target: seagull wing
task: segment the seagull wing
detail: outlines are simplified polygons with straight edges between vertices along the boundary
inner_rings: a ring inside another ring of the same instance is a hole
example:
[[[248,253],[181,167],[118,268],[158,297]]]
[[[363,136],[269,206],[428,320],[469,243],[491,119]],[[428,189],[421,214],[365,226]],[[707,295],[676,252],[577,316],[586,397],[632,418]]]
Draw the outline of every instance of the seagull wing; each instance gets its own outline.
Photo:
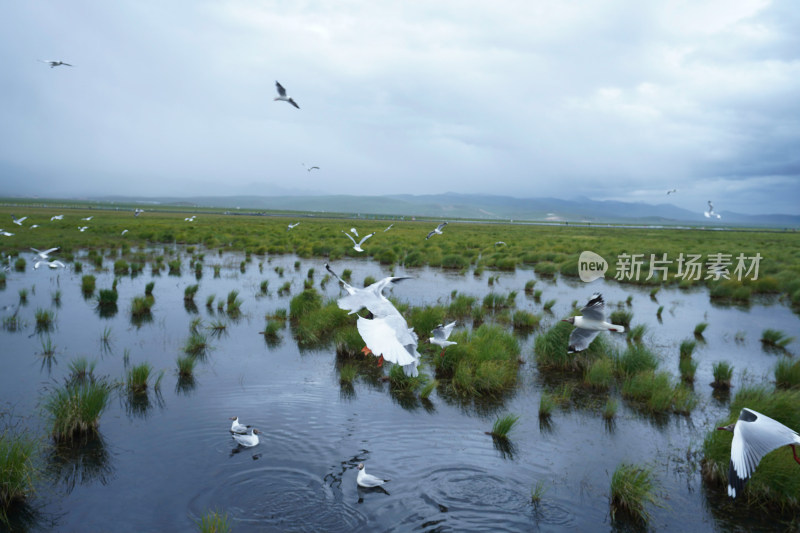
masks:
[[[579,352],[585,350],[599,333],[599,330],[587,330],[589,329],[576,328],[571,333],[568,344],[568,353]]]
[[[445,336],[445,339],[449,338],[450,335],[458,322],[454,321],[444,326],[444,328],[443,328]]]
[[[295,108],[300,109],[299,105],[291,98],[289,98],[288,101],[289,103],[295,107]]]
[[[375,354],[383,356],[385,360],[404,366],[415,363],[415,359],[398,339],[398,333],[389,320],[383,318],[367,319],[360,317],[357,321],[357,328],[367,347]]]
[[[436,233],[435,231],[431,231],[431,233],[430,231],[426,237],[426,241],[427,240],[431,237]]]
[[[594,293],[587,304],[581,310],[581,315],[587,319],[599,321],[601,322],[605,320],[605,305],[601,293]]]
[[[375,235],[375,232],[372,233],[367,235],[363,237],[359,243],[358,242],[359,246],[362,244],[371,237]]]
[[[60,247],[56,247],[49,249],[42,252],[45,256],[49,254],[58,250],[59,250]]]
[[[51,266],[52,268],[52,266],[65,268],[66,265],[60,261],[59,260],[55,260],[51,262],[50,261],[49,266]]]
[[[448,223],[449,222],[444,222],[440,224],[439,224],[436,229],[437,231],[441,231]]]
[[[794,431],[777,421],[750,409],[743,408],[735,428],[731,448],[728,489],[729,496],[734,497],[742,491],[745,483],[752,475],[762,458],[770,452],[780,447],[791,444],[800,444],[800,436]]]
[[[353,243],[355,245],[357,244],[354,238],[348,233],[343,230],[342,229],[342,233],[346,235]]]
[[[286,91],[284,87],[277,81],[276,82],[276,87],[278,92],[280,96],[285,97],[286,95]]]

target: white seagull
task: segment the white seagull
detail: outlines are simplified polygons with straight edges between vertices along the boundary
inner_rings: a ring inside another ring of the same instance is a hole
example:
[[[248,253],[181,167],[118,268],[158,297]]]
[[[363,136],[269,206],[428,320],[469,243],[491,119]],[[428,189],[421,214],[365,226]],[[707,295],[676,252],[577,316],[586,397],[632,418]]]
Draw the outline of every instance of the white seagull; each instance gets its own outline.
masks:
[[[58,268],[64,268],[67,266],[60,261],[56,260],[49,261],[45,260],[41,260],[34,263],[34,269],[38,269],[41,264],[43,263],[47,264],[49,268],[53,269]]]
[[[38,224],[34,224],[30,226],[30,229],[38,228],[39,226]]]
[[[358,472],[356,481],[358,486],[365,488],[372,488],[380,486],[391,480],[383,479],[366,473],[364,463],[359,463],[357,467],[358,468]]]
[[[86,226],[82,226],[84,227],[78,227],[78,228],[80,232],[83,232],[90,227]]]
[[[129,230],[128,229],[124,229],[121,233],[121,235],[125,235]]]
[[[59,66],[67,66],[72,67],[73,65],[67,63],[59,60],[39,60],[39,61],[50,65],[51,69],[52,68]]]
[[[134,211],[134,216],[137,217],[145,210],[137,208]]]
[[[394,224],[393,223],[388,226],[388,227],[383,230],[385,232],[389,230],[393,227]]]
[[[375,232],[372,233],[365,236],[357,243],[354,238],[348,233],[342,230],[342,232],[354,243],[353,249],[358,252],[362,252],[364,251],[361,247],[362,244],[371,237],[375,235]]]
[[[298,223],[290,224],[287,227],[287,231],[288,231],[294,228],[300,224],[300,222],[296,222]]]
[[[672,193],[677,193],[678,191],[678,189],[671,189],[666,192],[667,195],[670,195]]]
[[[498,241],[494,243],[495,247],[499,246],[500,245],[505,245],[507,244],[503,241]]]
[[[716,429],[733,432],[733,439],[731,443],[731,456],[728,477],[728,495],[733,498],[742,492],[745,484],[752,475],[762,458],[770,452],[780,447],[787,445],[791,447],[795,461],[800,463],[795,447],[800,444],[800,434],[775,420],[748,408],[742,408],[737,422]]]
[[[19,226],[22,226],[22,222],[28,218],[29,217],[23,217],[19,219],[16,218],[15,215],[11,214],[13,223]]]
[[[247,430],[253,426],[241,424],[239,421],[238,416],[228,418],[233,421],[232,422],[230,430],[231,433],[245,434],[249,431]]]
[[[358,237],[359,236],[356,228],[352,227],[354,228],[351,228],[350,230],[354,235]]]
[[[93,217],[94,216],[90,216],[82,218],[82,220],[86,221],[90,221]]]
[[[48,255],[51,253],[56,251],[60,249],[60,247],[55,247],[43,251],[33,248],[30,249],[37,253],[37,255],[40,260],[47,260],[49,259]]]
[[[426,236],[426,241],[434,235],[441,235],[442,233],[442,229],[448,224],[447,222],[443,222],[437,226],[437,228],[432,231]]]
[[[342,309],[348,311],[348,314],[353,314],[365,307],[373,316],[382,317],[397,311],[389,300],[383,295],[382,291],[388,286],[396,282],[412,278],[406,277],[386,277],[364,288],[358,288],[354,287],[339,277],[326,262],[325,269],[331,274],[341,283],[348,295],[337,300],[338,306]]]
[[[62,220],[64,216],[65,215],[54,215],[56,216],[52,216],[50,220],[52,221],[55,220]]]
[[[722,216],[714,212],[714,208],[712,203],[710,200],[708,201],[709,211],[703,213],[706,218],[712,218],[716,217],[718,219],[722,218],[720,217]]]
[[[569,339],[568,353],[578,352],[586,349],[599,332],[604,330],[619,332],[625,332],[625,327],[612,324],[605,320],[605,308],[604,301],[600,293],[594,293],[587,304],[581,310],[582,316],[576,316],[561,320],[577,326],[572,332]]]
[[[257,435],[259,434],[259,430],[251,428],[247,431],[249,432],[245,434],[233,433],[232,438],[240,445],[246,447],[252,447],[258,445],[259,441],[259,437]]]
[[[290,97],[287,97],[285,88],[276,80],[276,88],[280,96],[274,98],[274,101],[285,101],[289,103],[298,109],[300,109],[296,102]]]
[[[2,230],[4,229],[0,229],[0,235],[5,236],[12,236],[15,234]]]
[[[195,220],[196,216],[197,215],[193,215],[193,216],[185,218],[184,220],[189,222],[193,222]]]
[[[439,324],[432,332],[433,336],[429,340],[430,343],[443,347],[440,356],[443,356],[445,350],[448,346],[457,344],[456,342],[450,341],[448,339],[457,322],[454,321],[446,325]]]

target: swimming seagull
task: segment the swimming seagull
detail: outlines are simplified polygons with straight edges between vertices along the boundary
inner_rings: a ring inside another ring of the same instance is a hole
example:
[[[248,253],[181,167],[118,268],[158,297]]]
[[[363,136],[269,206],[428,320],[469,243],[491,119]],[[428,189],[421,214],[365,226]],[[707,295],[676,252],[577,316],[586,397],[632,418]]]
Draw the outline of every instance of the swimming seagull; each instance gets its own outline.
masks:
[[[364,463],[359,463],[357,467],[358,468],[358,472],[356,481],[358,486],[365,488],[372,488],[380,486],[391,480],[383,479],[366,473]]]
[[[288,231],[294,228],[300,224],[300,222],[296,222],[298,223],[290,224],[287,227],[287,231]]]
[[[359,236],[357,231],[354,227],[349,230],[358,237]]]
[[[80,232],[84,232],[87,228],[88,230],[88,226],[84,226],[82,227],[78,227],[78,228]]]
[[[678,189],[671,189],[666,192],[667,195],[670,195],[672,193],[677,193],[678,191]]]
[[[426,241],[434,235],[441,235],[442,233],[442,229],[448,224],[447,222],[443,222],[437,226],[437,228],[427,234]]]
[[[34,262],[34,269],[38,269],[42,263],[46,263],[50,269],[60,268],[64,268],[67,266],[60,261],[56,260],[49,261],[42,260]]]
[[[260,431],[256,429],[252,428],[248,430],[248,433],[244,434],[235,433],[231,436],[238,444],[244,447],[252,447],[258,445],[259,441],[258,433],[259,435]]]
[[[230,430],[231,433],[244,434],[248,433],[248,429],[252,427],[252,426],[239,423],[238,416],[228,418],[233,421],[232,422]]]
[[[375,234],[374,232],[365,236],[357,243],[353,237],[348,233],[342,230],[342,232],[354,243],[353,249],[358,252],[363,252],[364,250],[360,247],[363,243]]]
[[[714,212],[714,208],[712,203],[710,200],[708,202],[709,210],[710,211],[704,212],[705,217],[708,218],[712,218],[716,217],[718,219],[722,218],[720,217],[722,216]]]
[[[62,220],[64,216],[65,215],[56,215],[50,218],[51,221],[56,220]]]
[[[385,232],[389,230],[393,227],[394,224],[393,223],[388,226],[388,227],[383,230]]]
[[[52,68],[59,66],[68,66],[72,67],[73,65],[66,63],[62,61],[54,60],[39,60],[39,61],[50,65],[51,69]]]
[[[298,109],[300,109],[296,102],[290,97],[287,97],[285,88],[276,80],[276,86],[279,96],[274,98],[274,101],[285,101],[289,103]]]
[[[795,446],[800,444],[800,434],[775,420],[748,408],[742,408],[739,418],[735,423],[716,429],[733,432],[733,439],[731,443],[731,457],[729,465],[728,482],[728,495],[733,498],[742,492],[744,485],[751,476],[762,458],[770,452],[780,447],[787,445],[791,447],[795,461],[800,464]]]
[[[54,247],[43,251],[33,248],[30,249],[34,251],[35,251],[40,260],[47,260],[49,259],[48,255],[51,253],[56,251],[60,249],[60,247]]]
[[[454,321],[446,325],[439,324],[432,332],[433,336],[429,340],[430,343],[443,347],[440,356],[444,355],[445,350],[448,346],[457,344],[456,342],[450,341],[448,339],[457,322]]]
[[[28,218],[29,217],[23,217],[19,219],[16,218],[15,215],[11,214],[13,223],[19,226],[22,226],[22,222]]]
[[[576,316],[561,320],[577,326],[572,332],[569,339],[568,354],[585,350],[600,331],[607,331],[624,332],[625,328],[623,326],[615,325],[605,321],[605,308],[604,301],[600,293],[594,293],[587,304],[581,310],[582,316]]]

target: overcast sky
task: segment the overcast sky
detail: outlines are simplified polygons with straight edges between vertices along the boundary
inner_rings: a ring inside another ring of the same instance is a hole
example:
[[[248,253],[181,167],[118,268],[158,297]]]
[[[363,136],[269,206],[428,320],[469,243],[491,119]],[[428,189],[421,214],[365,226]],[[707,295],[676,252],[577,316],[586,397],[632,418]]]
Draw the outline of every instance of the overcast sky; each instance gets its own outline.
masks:
[[[800,1],[631,1],[330,1],[26,1],[3,2],[0,8],[0,194],[77,195],[200,195],[318,193],[374,194],[462,192],[532,197],[588,198],[668,203],[701,212],[710,198],[719,212],[800,214]],[[302,109],[273,100],[278,79]],[[51,67],[37,60],[69,61],[74,67]],[[307,173],[302,164],[321,168]]]

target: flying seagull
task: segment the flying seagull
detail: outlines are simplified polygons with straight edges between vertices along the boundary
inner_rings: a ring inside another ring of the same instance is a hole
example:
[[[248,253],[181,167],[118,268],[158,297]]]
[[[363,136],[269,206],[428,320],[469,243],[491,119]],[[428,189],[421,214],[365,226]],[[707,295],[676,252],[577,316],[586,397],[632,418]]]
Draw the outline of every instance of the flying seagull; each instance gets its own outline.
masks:
[[[296,102],[290,97],[287,97],[285,88],[276,80],[276,86],[279,96],[274,98],[274,101],[285,101],[289,103],[298,109],[300,109]]]
[[[244,434],[235,433],[231,436],[238,444],[244,447],[253,447],[259,444],[259,439],[259,430],[252,428],[248,430],[248,433]]]
[[[728,495],[733,498],[742,492],[744,485],[751,476],[762,458],[770,452],[780,447],[787,445],[791,447],[795,461],[800,463],[795,447],[800,444],[800,434],[775,420],[748,408],[742,408],[739,418],[735,423],[716,429],[733,432],[733,439],[731,443],[731,454],[728,477]]]
[[[129,230],[128,229],[124,229],[121,233],[121,235],[125,235]]]
[[[357,243],[353,237],[348,233],[342,230],[342,232],[354,243],[353,249],[358,252],[363,252],[364,250],[360,247],[363,243],[375,234],[374,232],[365,236]]]
[[[12,236],[15,234],[2,230],[4,229],[0,229],[0,235],[5,236]]]
[[[51,69],[52,68],[59,66],[67,66],[72,67],[73,65],[67,63],[62,61],[56,60],[39,60],[39,61],[50,65]]]
[[[354,227],[349,230],[357,237],[359,236],[356,227],[355,229]]]
[[[82,226],[84,227],[78,227],[78,228],[80,232],[83,232],[90,227],[86,226]]]
[[[41,264],[44,263],[48,265],[52,269],[58,268],[60,267],[65,269],[66,265],[60,261],[56,260],[49,261],[45,260],[35,261],[33,268],[38,269]]]
[[[23,217],[19,219],[16,218],[15,215],[11,214],[13,223],[19,226],[22,226],[23,221],[27,219],[29,217]]]
[[[585,350],[599,333],[604,330],[619,332],[625,332],[624,326],[615,325],[605,321],[605,305],[601,293],[594,293],[587,304],[581,310],[582,316],[576,316],[561,320],[577,326],[572,332],[569,339],[568,354]]]
[[[667,195],[670,195],[672,193],[677,193],[678,191],[678,189],[671,189],[666,192]]]
[[[446,325],[439,324],[432,332],[433,336],[429,340],[430,343],[443,347],[440,356],[443,356],[445,350],[448,346],[457,344],[456,342],[450,341],[448,339],[457,322],[454,321]]]
[[[309,172],[312,170],[316,169],[320,169],[321,168],[317,166],[313,166],[307,169],[308,173]]]
[[[52,221],[55,220],[63,220],[64,215],[54,215],[56,216],[52,216],[50,220]]]
[[[442,233],[442,229],[448,224],[447,222],[443,222],[437,226],[437,228],[427,234],[426,241],[434,235],[441,235]]]
[[[193,216],[185,218],[184,220],[190,222],[194,222],[196,215],[193,215]]]
[[[241,424],[239,421],[238,416],[228,418],[233,421],[232,422],[230,430],[231,433],[245,434],[249,431],[247,430],[253,426]]]
[[[372,488],[380,486],[391,480],[383,479],[366,473],[364,463],[359,463],[357,467],[358,468],[357,481],[358,486],[365,488]]]
[[[37,253],[38,258],[42,260],[47,260],[49,259],[48,255],[51,253],[56,251],[60,249],[60,247],[55,247],[43,251],[37,250],[39,249],[32,248],[30,249]]]
[[[494,245],[496,246],[505,245],[507,244],[503,241],[496,241]]]
[[[134,211],[134,216],[137,217],[145,210],[137,208]]]
[[[288,231],[294,228],[300,224],[300,222],[296,222],[298,223],[290,224],[287,227],[287,231]]]
[[[712,218],[716,217],[718,219],[722,218],[720,217],[722,216],[714,212],[714,208],[712,203],[710,200],[708,201],[709,211],[703,213],[706,218]]]
[[[393,227],[394,224],[393,223],[388,226],[388,227],[383,230],[385,232],[389,230]]]
[[[353,314],[365,307],[374,316],[384,316],[397,311],[389,300],[384,296],[382,292],[386,287],[403,280],[412,279],[408,277],[386,277],[364,288],[358,288],[354,287],[345,281],[334,272],[326,262],[325,266],[326,270],[337,279],[348,294],[337,301],[338,306],[342,309],[348,311],[348,314]]]
[[[93,217],[94,216],[90,216],[82,218],[82,220],[86,221],[90,221]]]
[[[34,224],[30,226],[30,229],[38,228],[39,226],[38,224]]]

